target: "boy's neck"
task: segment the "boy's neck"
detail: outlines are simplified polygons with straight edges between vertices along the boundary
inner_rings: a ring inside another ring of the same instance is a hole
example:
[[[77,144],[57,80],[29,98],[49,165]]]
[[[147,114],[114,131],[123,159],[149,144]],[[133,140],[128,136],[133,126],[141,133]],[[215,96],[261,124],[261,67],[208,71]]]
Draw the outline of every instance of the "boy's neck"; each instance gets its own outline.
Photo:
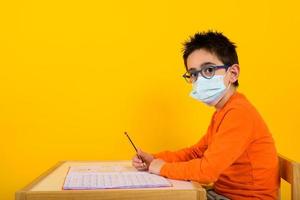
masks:
[[[229,89],[224,96],[214,107],[215,107],[217,111],[221,109],[222,107],[223,109],[223,107],[234,93],[236,92],[236,87],[232,86],[231,85]]]

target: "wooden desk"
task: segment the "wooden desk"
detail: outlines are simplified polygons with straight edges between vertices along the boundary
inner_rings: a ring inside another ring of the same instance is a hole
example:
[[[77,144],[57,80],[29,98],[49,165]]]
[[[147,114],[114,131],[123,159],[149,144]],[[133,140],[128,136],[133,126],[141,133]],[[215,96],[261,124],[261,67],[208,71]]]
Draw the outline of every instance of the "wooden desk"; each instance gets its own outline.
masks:
[[[194,182],[173,180],[169,179],[173,185],[172,187],[156,188],[123,189],[109,189],[87,190],[63,190],[62,187],[69,168],[71,166],[90,165],[103,166],[113,166],[118,165],[125,169],[124,171],[131,171],[135,170],[131,165],[131,161],[61,161],[44,173],[31,183],[22,189],[16,192],[16,200],[101,200],[111,200],[115,199],[120,200],[133,200],[137,199],[150,200],[202,200],[206,200],[206,193],[204,188],[202,188],[200,184]]]

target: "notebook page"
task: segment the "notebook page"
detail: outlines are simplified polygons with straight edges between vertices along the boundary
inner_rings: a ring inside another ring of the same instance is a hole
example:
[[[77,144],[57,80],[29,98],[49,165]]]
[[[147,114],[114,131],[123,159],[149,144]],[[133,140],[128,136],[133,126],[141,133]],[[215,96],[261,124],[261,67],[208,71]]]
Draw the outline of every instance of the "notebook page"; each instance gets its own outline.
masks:
[[[145,172],[132,171],[128,172],[115,171],[111,172],[97,172],[96,170],[82,171],[74,171],[70,170],[66,177],[63,189],[67,190],[70,189],[101,189],[124,188],[138,188],[161,187],[168,187],[172,186],[170,182],[165,178],[154,174],[152,174]]]

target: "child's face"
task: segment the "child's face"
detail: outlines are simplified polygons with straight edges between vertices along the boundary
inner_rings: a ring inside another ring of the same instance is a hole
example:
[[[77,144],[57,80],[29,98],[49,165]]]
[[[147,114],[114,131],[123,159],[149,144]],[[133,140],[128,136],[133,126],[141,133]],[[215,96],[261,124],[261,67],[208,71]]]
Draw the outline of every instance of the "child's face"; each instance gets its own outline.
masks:
[[[204,67],[209,65],[210,66],[219,66],[224,65],[217,57],[217,56],[204,49],[194,50],[188,57],[187,60],[187,69],[188,71],[193,70],[199,70]],[[237,79],[239,74],[239,68],[238,64],[234,64],[227,71],[223,68],[215,71],[215,75],[225,75],[224,79],[224,83],[226,86],[230,83],[234,83]],[[199,77],[202,74],[198,74]]]

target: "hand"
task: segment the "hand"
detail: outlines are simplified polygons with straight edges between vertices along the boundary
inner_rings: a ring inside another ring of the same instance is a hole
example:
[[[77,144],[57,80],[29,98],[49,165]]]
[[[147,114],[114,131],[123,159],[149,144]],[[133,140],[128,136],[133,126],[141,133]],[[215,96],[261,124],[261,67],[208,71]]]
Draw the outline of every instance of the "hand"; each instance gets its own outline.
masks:
[[[132,158],[132,166],[136,168],[137,170],[142,171],[147,171],[149,167],[150,164],[154,158],[151,154],[144,152],[140,149],[139,148],[137,153],[143,160],[143,161],[136,155]],[[144,163],[143,162],[144,160]]]
[[[149,172],[155,174],[160,175],[160,171],[162,167],[165,163],[165,161],[161,159],[154,159],[151,163],[149,167]]]

